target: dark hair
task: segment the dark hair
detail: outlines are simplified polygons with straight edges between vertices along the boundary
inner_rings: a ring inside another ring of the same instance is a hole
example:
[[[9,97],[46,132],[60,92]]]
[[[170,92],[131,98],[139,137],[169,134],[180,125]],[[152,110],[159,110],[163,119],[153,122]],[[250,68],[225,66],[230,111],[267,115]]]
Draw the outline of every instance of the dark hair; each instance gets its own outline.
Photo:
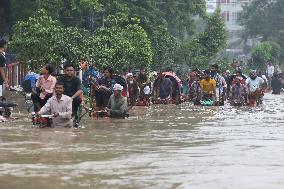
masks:
[[[4,39],[1,39],[0,42],[0,48],[2,48],[7,44],[9,43]]]
[[[204,72],[204,74],[208,74],[209,76],[210,72],[209,70],[204,70],[203,74]]]
[[[210,67],[214,67],[217,71],[219,67],[217,64],[216,64],[214,64]]]
[[[237,73],[241,75],[242,75],[242,71],[238,70],[234,73]]]
[[[51,65],[49,64],[45,66],[46,70],[48,70],[49,74],[52,74],[54,71],[54,67]]]
[[[72,64],[66,64],[64,67],[64,69],[68,69],[66,68],[71,67],[75,69],[75,66]]]
[[[58,81],[57,80],[56,85],[62,85],[64,88],[64,83],[60,81]]]
[[[103,72],[107,70],[110,74],[111,76],[113,73],[113,69],[109,67],[105,67],[103,70]]]
[[[170,67],[169,67],[165,70],[168,72],[173,72],[173,69]]]

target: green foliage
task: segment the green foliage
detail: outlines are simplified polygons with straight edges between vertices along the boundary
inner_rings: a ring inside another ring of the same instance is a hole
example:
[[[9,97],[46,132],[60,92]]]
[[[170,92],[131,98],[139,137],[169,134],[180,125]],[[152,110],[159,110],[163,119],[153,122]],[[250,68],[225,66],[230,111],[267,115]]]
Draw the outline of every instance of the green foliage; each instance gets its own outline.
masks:
[[[153,60],[153,64],[152,69],[161,71],[164,69],[168,67],[176,67],[175,62],[175,55],[178,48],[178,44],[172,35],[171,35],[166,31],[162,28],[156,28],[158,29],[154,31],[152,36],[151,37],[153,48],[154,53]]]
[[[80,58],[86,58],[101,68],[105,66],[113,66],[119,71],[124,68],[151,67],[151,63],[153,69],[162,69],[168,67],[179,68],[186,64],[199,67],[203,66],[215,57],[225,44],[225,39],[224,24],[219,12],[207,18],[205,14],[205,0],[168,0],[164,1],[148,0],[146,1],[122,0],[35,0],[33,6],[28,6],[23,2],[21,3],[24,13],[19,12],[14,20],[22,20],[16,24],[13,36],[13,48],[23,61],[34,59],[38,62],[37,66],[47,63],[59,64],[63,59],[76,64]],[[196,22],[194,18],[197,14],[207,21],[207,26],[205,31],[196,34]],[[36,10],[41,8],[45,8],[46,12],[28,19]],[[21,9],[14,0],[13,5],[13,13]],[[32,0],[26,0],[27,4],[31,4]],[[39,44],[44,44],[39,48]]]
[[[226,34],[224,21],[220,13],[220,11],[218,8],[213,15],[208,17],[207,21],[207,25],[204,31],[196,35],[182,44],[179,54],[184,57],[184,61],[191,67],[197,67],[206,68],[210,62],[214,60],[220,51],[225,48],[226,44]]]
[[[282,0],[277,0],[273,1],[269,0],[254,0],[249,6],[245,7],[244,6],[244,11],[242,12],[241,19],[241,24],[245,26],[245,37],[249,37],[262,36],[264,40],[268,40],[272,38],[276,35],[277,35],[280,30],[284,29],[283,23],[284,19],[283,15],[284,9],[284,1]]]
[[[146,68],[152,63],[152,54],[151,43],[146,33],[142,27],[138,23],[134,24],[127,23],[128,21],[125,15],[117,15],[115,16],[109,16],[105,24],[110,26],[108,27],[104,27],[97,30],[94,35],[93,42],[97,48],[93,53],[93,59],[100,68],[107,66],[111,66],[118,71],[122,71],[123,68],[139,67],[142,66]]]
[[[58,53],[57,54],[58,49],[57,45],[58,40],[61,36],[61,30],[60,26],[58,22],[53,20],[47,14],[44,10],[40,10],[33,16],[35,17],[31,17],[26,21],[21,21],[17,23],[14,27],[14,33],[12,42],[11,46],[14,51],[17,52],[19,59],[26,62],[32,59],[36,64],[33,65],[36,70],[40,65],[50,63],[54,63],[61,59]]]
[[[259,45],[252,50],[252,66],[256,69],[261,70],[265,70],[267,61],[272,61],[272,63],[277,63],[278,60],[280,55],[280,46],[277,44],[273,42],[264,42]]]
[[[13,36],[12,49],[18,52],[18,57],[25,62],[31,59],[33,59],[35,63],[33,68],[38,69],[44,64],[51,63],[57,66],[61,61],[65,60],[69,63],[78,64],[81,58],[86,58],[93,62],[95,62],[99,68],[106,66],[111,66],[118,70],[116,71],[121,71],[123,67],[128,67],[136,65],[147,67],[152,63],[152,56],[151,43],[144,30],[138,23],[134,24],[128,23],[128,19],[124,14],[109,16],[106,21],[107,25],[112,25],[109,27],[104,27],[97,30],[92,36],[88,31],[74,27],[70,27],[64,28],[60,26],[58,22],[49,17],[45,10],[39,10],[36,14],[27,21],[18,22],[15,26],[15,31]],[[125,26],[120,26],[122,22]]]

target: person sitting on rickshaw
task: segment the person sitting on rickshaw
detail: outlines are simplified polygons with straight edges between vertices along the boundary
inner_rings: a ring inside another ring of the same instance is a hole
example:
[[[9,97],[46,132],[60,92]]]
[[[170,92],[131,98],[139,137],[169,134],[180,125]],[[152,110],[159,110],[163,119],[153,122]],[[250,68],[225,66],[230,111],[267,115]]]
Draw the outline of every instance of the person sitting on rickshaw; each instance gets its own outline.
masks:
[[[214,101],[215,99],[216,85],[216,81],[210,77],[210,72],[207,70],[205,70],[204,73],[204,80],[203,78],[200,82],[200,86],[202,91],[202,96],[201,100],[204,101],[211,100],[209,101]]]
[[[52,74],[54,70],[53,66],[49,65],[45,65],[41,70],[41,74],[37,81],[35,85],[36,86],[36,90],[33,90],[31,97],[32,100],[34,105],[34,110],[35,112],[39,111],[41,107],[42,107],[46,104],[47,100],[53,96],[55,84],[56,84],[56,78],[51,75]]]
[[[108,104],[110,96],[112,95],[113,91],[113,86],[114,86],[116,82],[112,77],[113,72],[111,68],[104,68],[103,72],[103,76],[98,82],[98,84],[93,85],[94,92],[96,103],[96,108],[97,106],[98,110],[102,110],[106,108]]]
[[[89,62],[84,59],[83,58],[80,62],[80,65],[83,72],[82,81],[82,83],[84,87],[89,88],[92,83],[98,83],[99,79],[102,77],[101,74],[96,69],[94,64],[89,64]]]
[[[155,90],[154,94],[158,95],[158,98],[161,100],[167,100],[165,101],[171,100],[172,97],[173,87],[172,81],[168,78],[167,79],[163,73],[159,73],[158,79],[155,84],[154,86]]]
[[[119,84],[115,84],[113,87],[113,94],[110,96],[107,108],[109,117],[112,118],[125,118],[127,110],[127,98],[122,96],[122,94],[123,86],[122,86]]]
[[[265,87],[263,86],[265,83],[265,82],[262,78],[257,76],[257,74],[255,70],[254,70],[250,72],[249,78],[247,78],[246,83],[248,89],[247,98],[247,103],[251,105],[256,105],[258,100],[261,98],[262,94],[263,91]]]
[[[145,68],[141,68],[140,71],[140,72],[136,78],[136,80],[138,84],[140,91],[140,99],[142,99],[146,96],[147,96],[144,92],[144,88],[147,86],[151,86],[151,84],[149,82],[148,77],[146,73]]]
[[[128,99],[128,104],[132,106],[134,106],[136,103],[137,99],[139,95],[139,89],[137,81],[135,80],[132,73],[128,73],[126,76],[127,80],[128,91],[127,95]]]

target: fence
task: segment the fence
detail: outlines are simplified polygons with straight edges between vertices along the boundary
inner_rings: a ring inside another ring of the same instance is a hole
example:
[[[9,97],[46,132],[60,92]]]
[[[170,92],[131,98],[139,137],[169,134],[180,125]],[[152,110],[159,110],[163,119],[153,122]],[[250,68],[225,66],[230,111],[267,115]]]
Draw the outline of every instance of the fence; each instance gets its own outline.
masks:
[[[26,70],[24,65],[18,62],[16,63],[14,63],[6,67],[6,76],[8,77],[9,85],[12,86],[16,86],[21,85],[22,82],[26,74]]]

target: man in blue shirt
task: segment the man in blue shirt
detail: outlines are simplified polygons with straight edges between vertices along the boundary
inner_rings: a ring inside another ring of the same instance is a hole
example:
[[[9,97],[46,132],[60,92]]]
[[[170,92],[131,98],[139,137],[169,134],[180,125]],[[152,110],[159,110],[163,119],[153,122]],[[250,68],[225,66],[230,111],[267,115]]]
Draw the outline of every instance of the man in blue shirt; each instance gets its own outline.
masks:
[[[32,72],[30,72],[24,77],[24,81],[29,80],[31,81],[31,88],[34,88],[37,80],[38,80],[38,79],[40,75],[36,73]]]
[[[83,70],[82,83],[85,86],[83,87],[89,88],[90,83],[95,84],[97,84],[99,80],[102,76],[101,73],[100,73],[96,70],[95,65],[90,65],[86,60],[82,59],[80,65],[81,63],[81,69]]]
[[[159,88],[159,98],[162,99],[167,99],[171,97],[172,93],[172,85],[173,85],[171,80],[170,79],[165,77],[165,75],[161,73],[159,76],[158,86]]]

